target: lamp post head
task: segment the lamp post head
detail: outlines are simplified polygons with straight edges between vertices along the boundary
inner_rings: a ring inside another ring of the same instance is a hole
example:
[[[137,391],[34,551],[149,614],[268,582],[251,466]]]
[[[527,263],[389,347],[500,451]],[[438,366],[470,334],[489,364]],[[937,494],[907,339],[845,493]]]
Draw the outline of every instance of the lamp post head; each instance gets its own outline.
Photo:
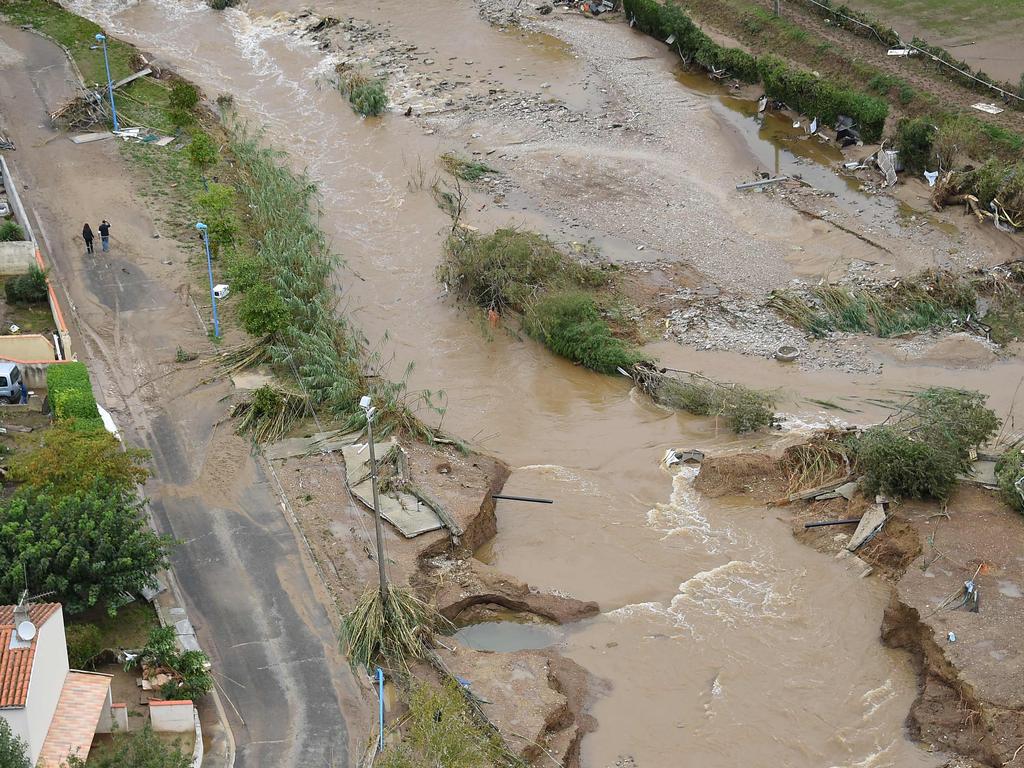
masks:
[[[361,408],[365,411],[370,409],[372,401],[369,395],[365,395],[361,397],[359,404]]]
[[[196,226],[196,229],[202,232],[205,232],[208,228],[206,224],[202,222],[197,222],[195,226]]]
[[[97,33],[95,36],[95,40],[99,42],[104,42],[106,39],[105,35],[101,33]]]

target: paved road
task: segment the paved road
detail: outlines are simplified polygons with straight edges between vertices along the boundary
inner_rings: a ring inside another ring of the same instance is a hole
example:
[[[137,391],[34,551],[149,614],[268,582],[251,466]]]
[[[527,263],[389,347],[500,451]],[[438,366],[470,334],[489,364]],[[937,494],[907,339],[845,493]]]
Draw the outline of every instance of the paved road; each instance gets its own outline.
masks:
[[[73,78],[60,50],[37,36],[0,26],[0,127],[16,141],[19,150],[7,156],[25,186],[20,193],[44,239],[44,254],[65,289],[76,352],[93,370],[98,398],[107,405],[130,440],[153,451],[153,477],[147,486],[157,527],[181,540],[172,563],[201,643],[214,660],[214,671],[237,751],[235,765],[244,768],[348,766],[370,719],[337,644],[317,579],[260,466],[250,456],[248,445],[223,424],[228,383],[206,383],[212,368],[174,364],[177,346],[206,353],[213,350],[187,297],[188,272],[199,265],[185,263],[194,243],[179,244],[167,237],[155,238],[155,213],[131,179],[115,141],[76,146],[46,127],[47,115],[72,90]],[[86,219],[95,227],[102,217],[112,220],[113,252],[87,257],[77,235]]]

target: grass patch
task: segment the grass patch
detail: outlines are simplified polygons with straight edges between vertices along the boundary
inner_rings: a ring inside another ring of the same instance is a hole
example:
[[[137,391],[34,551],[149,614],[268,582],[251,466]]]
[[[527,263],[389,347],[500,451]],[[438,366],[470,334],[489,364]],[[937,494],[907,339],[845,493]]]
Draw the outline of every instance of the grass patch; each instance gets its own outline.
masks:
[[[115,651],[120,648],[137,649],[144,647],[152,630],[158,627],[159,623],[155,610],[147,603],[136,601],[119,608],[116,616],[110,616],[106,610],[94,607],[68,620],[68,634],[69,654],[72,646],[72,634],[76,637],[78,660],[86,659],[91,669],[91,662],[103,651]],[[82,664],[71,663],[73,668],[85,668]]]
[[[525,764],[511,753],[494,730],[483,725],[470,709],[456,681],[450,681],[440,687],[414,680],[408,695],[408,711],[402,725],[403,739],[399,742],[392,741],[375,763],[382,768],[433,768],[438,765],[447,768],[525,768]]]
[[[465,181],[474,182],[489,174],[498,174],[497,170],[481,162],[462,157],[453,153],[445,153],[440,156],[439,160],[443,168],[454,176]]]
[[[524,327],[528,334],[543,343],[556,354],[597,372],[611,374],[621,369],[628,370],[646,358],[627,342],[614,336],[608,322],[602,317],[592,296],[580,291],[562,291],[545,295],[531,306],[524,319]]]

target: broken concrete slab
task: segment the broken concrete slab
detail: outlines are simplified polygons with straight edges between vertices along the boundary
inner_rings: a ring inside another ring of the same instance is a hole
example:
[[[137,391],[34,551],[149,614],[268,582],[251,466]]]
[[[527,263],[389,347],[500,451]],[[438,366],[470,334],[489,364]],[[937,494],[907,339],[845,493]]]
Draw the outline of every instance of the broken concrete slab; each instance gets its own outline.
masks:
[[[850,501],[856,493],[859,486],[857,482],[849,482],[835,489],[835,493]]]
[[[856,530],[845,548],[851,552],[855,552],[862,545],[884,525],[886,518],[886,513],[882,506],[878,504],[866,510]]]
[[[71,141],[76,144],[84,144],[113,138],[114,134],[111,132],[97,132],[93,133],[89,133],[76,135],[71,137]]]
[[[314,454],[335,452],[353,444],[359,437],[359,432],[345,432],[341,430],[314,433],[307,437],[285,439],[266,447],[264,451],[265,457],[269,460],[282,460],[312,455]]]

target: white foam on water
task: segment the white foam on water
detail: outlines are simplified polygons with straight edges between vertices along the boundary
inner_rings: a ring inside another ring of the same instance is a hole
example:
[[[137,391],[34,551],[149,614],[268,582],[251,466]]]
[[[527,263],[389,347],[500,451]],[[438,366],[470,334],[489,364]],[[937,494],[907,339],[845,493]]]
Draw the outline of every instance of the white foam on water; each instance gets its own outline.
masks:
[[[878,710],[893,699],[896,695],[896,691],[893,683],[891,679],[886,679],[883,684],[871,690],[865,692],[861,698],[861,702],[865,705],[866,709],[863,717],[865,721],[869,720]]]
[[[812,416],[806,415],[800,416],[783,413],[778,415],[778,424],[781,431],[796,434],[809,434],[826,429],[833,428],[841,429],[850,425],[844,420],[826,413],[822,411]]]
[[[561,482],[574,484],[581,492],[595,496],[600,495],[600,491],[593,482],[581,476],[572,470],[560,465],[548,464],[537,464],[533,465],[526,465],[516,468],[515,472],[534,472]]]
[[[795,601],[797,591],[796,580],[790,579],[788,587],[782,587],[783,579],[788,577],[760,561],[731,560],[724,564],[696,574],[681,584],[677,595],[672,599],[669,610],[675,616],[684,617],[688,613],[696,611],[730,626],[786,617],[785,609]]]
[[[673,476],[672,491],[668,502],[656,504],[647,514],[647,522],[649,526],[664,533],[663,540],[678,536],[688,536],[699,542],[703,550],[712,554],[720,551],[723,544],[737,544],[737,538],[734,530],[728,527],[714,527],[704,513],[705,506],[702,495],[694,488],[693,483],[699,472],[699,467],[681,466]]]

